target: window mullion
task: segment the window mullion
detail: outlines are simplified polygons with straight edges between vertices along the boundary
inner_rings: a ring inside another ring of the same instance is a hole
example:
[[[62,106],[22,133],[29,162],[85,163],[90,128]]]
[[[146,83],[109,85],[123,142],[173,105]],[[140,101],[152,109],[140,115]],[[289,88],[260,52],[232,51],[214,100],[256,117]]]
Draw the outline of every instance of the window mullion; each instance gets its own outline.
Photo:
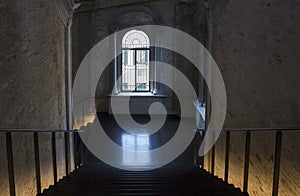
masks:
[[[135,54],[135,59],[134,57],[135,61],[134,63],[135,69],[135,91],[137,91],[137,51],[135,48],[134,52],[135,50],[134,56]]]

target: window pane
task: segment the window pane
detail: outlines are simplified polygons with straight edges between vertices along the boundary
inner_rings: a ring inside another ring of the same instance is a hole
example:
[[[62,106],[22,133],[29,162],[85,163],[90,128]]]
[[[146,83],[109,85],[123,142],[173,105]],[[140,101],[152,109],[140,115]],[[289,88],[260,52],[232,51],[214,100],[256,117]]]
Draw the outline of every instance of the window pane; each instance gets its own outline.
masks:
[[[136,86],[137,84],[136,90],[139,91],[149,91],[149,52],[148,50],[137,50],[136,53],[136,72],[137,70],[136,77]]]
[[[135,90],[135,51],[133,50],[123,50],[122,53],[122,90],[127,91],[131,91]]]

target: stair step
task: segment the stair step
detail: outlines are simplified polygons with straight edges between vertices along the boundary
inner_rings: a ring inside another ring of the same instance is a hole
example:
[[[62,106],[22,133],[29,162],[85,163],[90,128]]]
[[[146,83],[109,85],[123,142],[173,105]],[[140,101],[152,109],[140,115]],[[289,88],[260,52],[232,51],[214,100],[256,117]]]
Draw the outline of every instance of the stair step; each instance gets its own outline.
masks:
[[[133,195],[131,196],[140,195],[152,195],[150,196],[157,195],[193,195],[197,196],[201,195],[208,196],[240,196],[244,195],[240,193],[236,193],[232,192],[230,193],[222,192],[207,192],[199,190],[198,192],[182,191],[183,192],[178,191],[174,192],[167,192],[159,191],[147,192],[141,191],[143,192],[139,192],[135,190],[132,190],[132,192],[116,192],[96,191],[87,191],[89,192],[83,191],[77,191],[75,192],[71,190],[70,191],[58,192],[51,193],[47,192],[43,193],[43,195],[48,196],[54,195],[57,196],[85,196],[104,195],[127,195],[125,196]]]

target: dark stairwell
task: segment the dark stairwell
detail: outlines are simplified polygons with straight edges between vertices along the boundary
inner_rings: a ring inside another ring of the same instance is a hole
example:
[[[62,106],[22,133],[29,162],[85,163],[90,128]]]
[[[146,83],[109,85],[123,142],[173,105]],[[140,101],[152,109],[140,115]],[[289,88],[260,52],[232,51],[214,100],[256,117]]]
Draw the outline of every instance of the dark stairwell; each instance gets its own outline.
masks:
[[[85,148],[84,154],[84,162],[83,166],[76,170],[67,177],[65,177],[55,185],[44,191],[42,195],[59,195],[64,196],[73,195],[244,195],[240,189],[236,189],[233,185],[228,184],[221,179],[212,175],[204,170],[194,165],[193,160],[194,147],[192,143],[186,151],[172,162],[162,168],[146,171],[128,171],[117,169],[107,165],[95,157]],[[118,143],[118,135],[124,134],[123,130],[117,126],[112,116],[100,114],[99,118],[104,127],[108,130],[107,134]],[[154,135],[150,140],[151,146],[157,146],[158,137],[165,138],[172,136],[172,127],[176,126],[178,119],[177,117],[169,116],[163,128],[164,132],[158,135]],[[136,120],[140,122],[145,121],[146,117],[136,117]]]
[[[159,169],[151,171],[135,172],[118,170],[100,163],[87,164],[73,173],[68,177],[66,177],[61,180],[55,185],[44,191],[43,195],[59,195],[64,196],[73,195],[244,195],[239,189],[235,189],[233,185],[229,185],[220,179],[199,168],[193,167],[182,168],[174,166],[174,163]]]

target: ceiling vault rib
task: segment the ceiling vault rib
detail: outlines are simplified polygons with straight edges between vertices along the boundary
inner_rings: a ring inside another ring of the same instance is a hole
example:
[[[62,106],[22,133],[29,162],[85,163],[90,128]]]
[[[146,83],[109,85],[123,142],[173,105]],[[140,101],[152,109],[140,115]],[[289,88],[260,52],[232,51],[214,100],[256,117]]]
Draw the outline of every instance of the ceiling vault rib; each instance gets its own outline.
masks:
[[[129,6],[142,4],[143,3],[154,2],[165,1],[163,0],[142,0],[144,1],[132,2],[131,2],[123,4],[119,4],[115,5],[107,6],[100,7],[86,10],[78,10],[75,12],[79,14],[84,13],[93,12],[103,10],[117,8]]]
[[[68,25],[70,18],[72,18],[72,16],[76,8],[77,9],[80,5],[81,4],[77,2],[79,1],[73,0],[53,0],[57,10],[59,16],[62,22],[65,27]]]

